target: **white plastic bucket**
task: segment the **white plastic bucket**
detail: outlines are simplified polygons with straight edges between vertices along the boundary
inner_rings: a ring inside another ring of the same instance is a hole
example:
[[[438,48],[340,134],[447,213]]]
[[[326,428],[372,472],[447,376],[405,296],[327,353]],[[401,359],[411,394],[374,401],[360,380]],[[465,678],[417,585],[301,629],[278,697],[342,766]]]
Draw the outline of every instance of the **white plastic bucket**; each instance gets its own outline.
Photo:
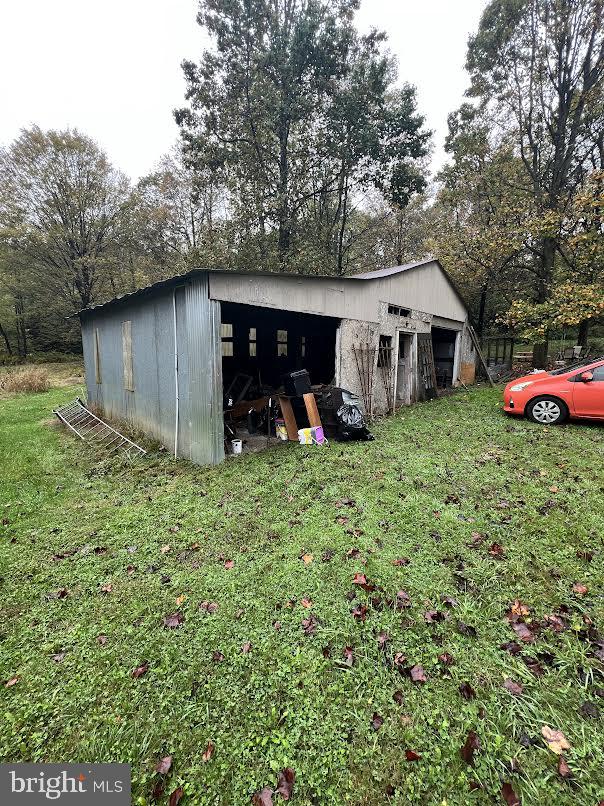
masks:
[[[242,453],[242,440],[240,439],[235,439],[231,441],[232,451],[234,455],[237,455]]]

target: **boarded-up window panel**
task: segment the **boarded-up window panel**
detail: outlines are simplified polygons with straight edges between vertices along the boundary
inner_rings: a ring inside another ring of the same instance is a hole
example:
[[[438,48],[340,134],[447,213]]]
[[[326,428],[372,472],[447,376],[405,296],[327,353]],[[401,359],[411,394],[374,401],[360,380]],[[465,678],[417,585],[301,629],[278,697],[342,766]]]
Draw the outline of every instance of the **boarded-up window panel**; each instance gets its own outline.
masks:
[[[131,321],[124,321],[122,324],[122,337],[123,359],[124,388],[129,391],[134,391],[133,367],[132,344],[132,336]]]
[[[100,354],[100,339],[99,330],[95,327],[94,334],[94,354],[95,376],[95,381],[97,385],[102,383],[101,367]]]

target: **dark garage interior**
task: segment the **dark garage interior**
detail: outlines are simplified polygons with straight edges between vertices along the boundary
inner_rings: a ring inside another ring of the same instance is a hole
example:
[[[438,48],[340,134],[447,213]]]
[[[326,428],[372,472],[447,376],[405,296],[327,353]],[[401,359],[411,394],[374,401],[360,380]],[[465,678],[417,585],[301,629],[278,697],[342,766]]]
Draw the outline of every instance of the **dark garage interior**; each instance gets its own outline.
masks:
[[[336,333],[339,323],[339,319],[235,303],[223,302],[221,306],[221,331],[223,379],[224,391],[228,390],[236,376],[244,375],[252,377],[250,392],[279,388],[284,373],[302,369],[307,369],[312,385],[328,384],[333,381],[335,373],[335,355]]]
[[[437,386],[439,388],[446,388],[453,386],[453,379],[455,354],[455,350],[457,331],[436,327],[432,327],[432,340]]]

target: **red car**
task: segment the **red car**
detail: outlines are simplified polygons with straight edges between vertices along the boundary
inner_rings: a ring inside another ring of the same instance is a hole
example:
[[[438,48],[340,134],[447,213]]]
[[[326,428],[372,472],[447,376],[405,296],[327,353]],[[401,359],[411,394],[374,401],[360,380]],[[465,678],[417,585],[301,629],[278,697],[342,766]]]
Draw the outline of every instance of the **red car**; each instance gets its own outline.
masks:
[[[583,418],[593,420],[604,420],[604,357],[597,359],[586,359],[582,363],[549,372],[540,371],[519,378],[507,384],[504,391],[504,411],[510,414],[525,415],[534,422],[546,425],[562,424],[567,418]]]

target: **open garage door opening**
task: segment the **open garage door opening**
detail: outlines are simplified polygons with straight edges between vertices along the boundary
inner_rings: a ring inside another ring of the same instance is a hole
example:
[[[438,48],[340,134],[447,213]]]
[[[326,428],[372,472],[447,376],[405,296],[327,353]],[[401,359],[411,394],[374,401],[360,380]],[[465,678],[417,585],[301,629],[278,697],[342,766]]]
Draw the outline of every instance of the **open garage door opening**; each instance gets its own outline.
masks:
[[[455,380],[456,360],[456,351],[459,332],[454,330],[436,327],[432,327],[432,341],[437,387],[440,389],[445,389],[453,386]]]
[[[223,385],[225,393],[230,392],[236,399],[243,393],[244,398],[251,399],[273,392],[281,386],[283,374],[303,369],[308,371],[312,386],[333,383],[335,372],[336,335],[339,319],[228,302],[222,302],[221,307],[221,342]]]

